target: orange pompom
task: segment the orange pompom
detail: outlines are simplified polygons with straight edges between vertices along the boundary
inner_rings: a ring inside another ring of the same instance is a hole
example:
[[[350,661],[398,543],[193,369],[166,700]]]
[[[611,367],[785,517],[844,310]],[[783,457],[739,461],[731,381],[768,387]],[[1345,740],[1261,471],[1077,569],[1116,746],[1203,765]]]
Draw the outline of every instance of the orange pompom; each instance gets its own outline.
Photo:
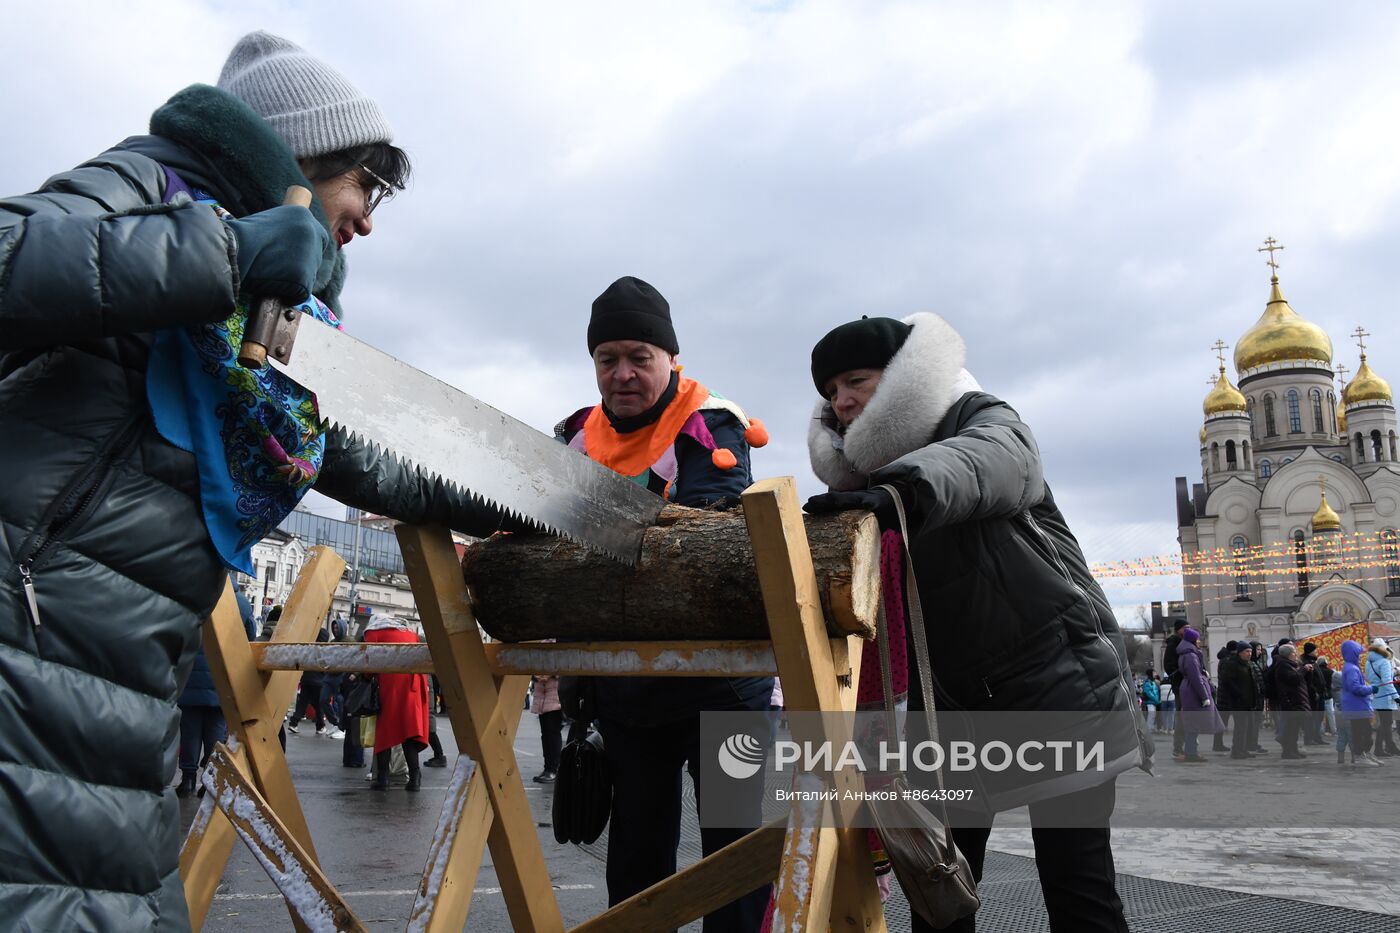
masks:
[[[765,425],[759,419],[750,419],[749,427],[745,430],[745,439],[752,448],[761,448],[767,445],[769,441],[769,434]]]
[[[737,458],[729,449],[719,448],[712,452],[712,462],[716,468],[726,471],[737,465]]]

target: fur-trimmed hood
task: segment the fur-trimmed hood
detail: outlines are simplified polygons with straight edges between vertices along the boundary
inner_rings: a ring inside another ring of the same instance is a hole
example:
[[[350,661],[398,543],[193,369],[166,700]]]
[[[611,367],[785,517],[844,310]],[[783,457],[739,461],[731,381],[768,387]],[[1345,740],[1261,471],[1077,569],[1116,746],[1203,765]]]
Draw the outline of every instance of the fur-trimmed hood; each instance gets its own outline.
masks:
[[[874,395],[858,418],[843,435],[829,400],[820,400],[815,407],[808,434],[809,453],[814,473],[833,490],[843,491],[866,488],[871,473],[902,456],[929,444],[937,427],[954,403],[966,393],[982,389],[964,367],[966,352],[964,341],[954,328],[938,315],[924,312],[907,316],[903,321],[914,328],[884,371]]]

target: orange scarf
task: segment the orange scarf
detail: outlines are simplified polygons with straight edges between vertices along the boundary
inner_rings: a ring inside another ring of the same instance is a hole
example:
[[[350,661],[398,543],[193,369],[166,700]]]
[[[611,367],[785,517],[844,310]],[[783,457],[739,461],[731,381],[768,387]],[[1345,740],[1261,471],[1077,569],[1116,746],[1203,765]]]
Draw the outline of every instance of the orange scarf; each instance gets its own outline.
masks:
[[[628,433],[620,433],[611,425],[601,405],[593,407],[583,427],[585,450],[590,458],[625,476],[638,477],[657,463],[676,440],[686,422],[709,397],[708,388],[691,379],[679,377],[675,397],[654,424]]]

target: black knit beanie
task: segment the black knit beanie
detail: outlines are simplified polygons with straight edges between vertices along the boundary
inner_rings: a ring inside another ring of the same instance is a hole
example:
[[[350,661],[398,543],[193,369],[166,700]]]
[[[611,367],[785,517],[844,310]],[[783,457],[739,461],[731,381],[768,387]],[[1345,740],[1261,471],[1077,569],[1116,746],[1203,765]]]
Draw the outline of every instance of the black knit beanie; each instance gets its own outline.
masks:
[[[591,355],[599,344],[616,340],[635,340],[654,345],[672,354],[679,353],[679,346],[672,323],[668,301],[652,286],[637,277],[624,276],[613,283],[593,302],[591,316],[587,332],[588,350]]]
[[[912,326],[891,318],[870,318],[864,315],[860,320],[841,325],[822,338],[813,349],[811,358],[812,378],[819,394],[826,398],[826,383],[834,377],[850,370],[867,368],[884,369],[902,346],[912,330]]]

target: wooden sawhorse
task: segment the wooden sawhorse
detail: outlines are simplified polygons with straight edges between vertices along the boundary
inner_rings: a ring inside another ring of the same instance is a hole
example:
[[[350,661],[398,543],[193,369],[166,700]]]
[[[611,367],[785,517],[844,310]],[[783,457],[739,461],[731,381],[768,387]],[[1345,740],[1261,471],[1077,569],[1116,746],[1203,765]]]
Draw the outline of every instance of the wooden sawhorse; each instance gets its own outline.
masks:
[[[742,496],[772,641],[735,642],[561,643],[486,644],[476,623],[454,546],[445,529],[399,526],[399,540],[428,645],[302,644],[323,618],[344,562],[320,548],[304,568],[271,643],[248,646],[229,592],[205,626],[205,647],[235,743],[217,753],[203,778],[206,800],[182,850],[181,867],[195,930],[203,922],[236,834],[247,841],[285,897],[297,928],[357,931],[364,927],[320,870],[276,735],[299,669],[338,671],[435,671],[448,702],[448,713],[461,756],[454,772],[407,929],[459,933],[466,923],[472,891],[488,844],[514,929],[534,933],[561,933],[565,929],[512,747],[529,675],[781,676],[789,711],[852,711],[863,643],[857,636],[829,639],[793,479],[783,478],[758,482]],[[827,801],[795,803],[786,825],[764,827],[573,929],[579,933],[668,929],[691,921],[766,883],[776,882],[775,931],[884,931],[885,925],[864,828],[850,828]],[[836,790],[858,789],[859,776],[845,771],[836,776]],[[799,734],[797,740],[821,741],[824,736]]]

